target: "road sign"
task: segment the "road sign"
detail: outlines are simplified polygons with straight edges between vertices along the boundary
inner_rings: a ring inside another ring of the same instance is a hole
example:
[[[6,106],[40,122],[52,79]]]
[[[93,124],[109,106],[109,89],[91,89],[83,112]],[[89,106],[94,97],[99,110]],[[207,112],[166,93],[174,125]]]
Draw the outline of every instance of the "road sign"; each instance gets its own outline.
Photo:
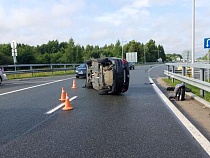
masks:
[[[126,60],[129,62],[137,62],[137,52],[130,52],[126,53]]]
[[[184,50],[182,53],[182,57],[184,61],[190,61],[192,58],[192,52],[189,50]]]
[[[204,38],[204,48],[210,48],[210,38]]]
[[[14,39],[11,43],[12,53],[14,64],[18,61],[16,59],[17,53],[17,48],[16,50],[17,46],[16,40],[15,42]]]
[[[16,49],[17,45],[16,41],[13,40],[11,43],[11,47],[12,49]]]

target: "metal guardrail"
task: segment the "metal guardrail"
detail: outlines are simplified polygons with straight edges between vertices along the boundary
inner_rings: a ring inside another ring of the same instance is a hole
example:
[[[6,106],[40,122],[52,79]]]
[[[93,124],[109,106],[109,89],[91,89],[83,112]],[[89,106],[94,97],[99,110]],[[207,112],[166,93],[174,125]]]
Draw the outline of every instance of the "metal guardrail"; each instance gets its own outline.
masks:
[[[210,92],[210,83],[196,79],[185,76],[183,76],[179,74],[174,73],[164,70],[164,74],[166,74],[166,75],[171,77],[172,78],[176,79],[189,84],[204,90]]]
[[[207,80],[205,79],[209,80],[209,74],[210,64],[193,63],[166,63],[167,67],[167,70],[164,70],[164,74],[168,76],[170,79],[171,77],[173,82],[175,78],[176,79],[189,84],[198,88],[200,88],[200,95],[204,97],[205,93],[205,91],[210,92],[210,83],[205,81]],[[191,67],[192,69],[192,71],[191,71],[194,76],[190,75],[192,74],[189,75],[189,71],[187,71],[187,67]],[[178,72],[175,67],[182,66],[181,75],[179,70]],[[195,76],[195,71],[196,73],[196,79]],[[192,77],[194,78],[191,78]]]
[[[6,74],[17,74],[32,73],[32,77],[33,75],[33,73],[40,72],[53,72],[51,73],[58,71],[64,71],[71,70],[75,70],[76,67],[80,65],[81,64],[22,64],[18,65],[0,65],[0,67],[4,72]],[[42,67],[41,69],[39,68]]]

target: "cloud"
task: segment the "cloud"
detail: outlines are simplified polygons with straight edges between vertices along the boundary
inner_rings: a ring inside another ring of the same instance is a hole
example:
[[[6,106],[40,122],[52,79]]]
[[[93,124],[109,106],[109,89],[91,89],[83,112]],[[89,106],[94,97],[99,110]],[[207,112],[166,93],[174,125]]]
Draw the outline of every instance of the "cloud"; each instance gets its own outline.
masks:
[[[147,16],[150,14],[144,8],[147,7],[148,7],[148,0],[145,0],[141,1],[135,1],[131,4],[124,6],[121,8],[115,11],[116,12],[107,13],[103,15],[96,18],[97,21],[102,22],[110,23],[114,25],[114,26],[118,26],[124,23],[126,19],[131,18],[137,19],[139,17],[143,16]],[[142,8],[144,9],[140,10],[140,8]]]
[[[2,1],[0,5],[0,37],[0,43],[7,43],[15,40],[19,43],[23,43],[32,45],[36,45],[46,43],[50,40],[68,41],[72,37],[76,42],[84,46],[88,44],[95,45],[101,45],[114,43],[119,39],[134,40],[145,43],[152,39],[156,41],[156,44],[160,44],[164,46],[166,53],[179,53],[187,49],[191,49],[192,33],[192,1],[186,0],[181,1],[175,0],[105,0],[90,0],[51,0],[43,1],[39,0],[35,1],[21,0],[18,1],[12,0]],[[210,3],[206,0],[201,1],[196,1],[196,52],[197,56],[203,55],[203,52],[208,51],[203,49],[203,38],[209,36],[210,34],[208,17],[210,16]]]

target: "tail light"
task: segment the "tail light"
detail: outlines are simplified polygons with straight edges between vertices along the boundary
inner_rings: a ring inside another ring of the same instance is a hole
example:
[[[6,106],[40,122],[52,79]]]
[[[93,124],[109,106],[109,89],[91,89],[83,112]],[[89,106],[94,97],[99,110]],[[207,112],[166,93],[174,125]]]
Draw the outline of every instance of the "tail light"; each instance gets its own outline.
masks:
[[[126,64],[128,62],[124,59],[122,59],[122,64]]]

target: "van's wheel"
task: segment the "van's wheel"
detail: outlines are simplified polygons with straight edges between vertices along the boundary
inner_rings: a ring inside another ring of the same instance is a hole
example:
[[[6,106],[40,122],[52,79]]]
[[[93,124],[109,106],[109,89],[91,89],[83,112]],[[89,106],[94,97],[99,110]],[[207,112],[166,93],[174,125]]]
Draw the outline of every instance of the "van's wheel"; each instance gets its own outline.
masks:
[[[91,66],[92,62],[91,60],[88,60],[84,62],[89,66]]]
[[[104,64],[108,62],[108,58],[101,58],[103,59],[98,59],[98,63]]]
[[[2,82],[2,78],[0,76],[0,85]]]
[[[108,89],[100,89],[98,93],[101,95],[105,95],[108,94]]]
[[[86,88],[91,89],[93,88],[92,83],[88,82],[86,84]]]

